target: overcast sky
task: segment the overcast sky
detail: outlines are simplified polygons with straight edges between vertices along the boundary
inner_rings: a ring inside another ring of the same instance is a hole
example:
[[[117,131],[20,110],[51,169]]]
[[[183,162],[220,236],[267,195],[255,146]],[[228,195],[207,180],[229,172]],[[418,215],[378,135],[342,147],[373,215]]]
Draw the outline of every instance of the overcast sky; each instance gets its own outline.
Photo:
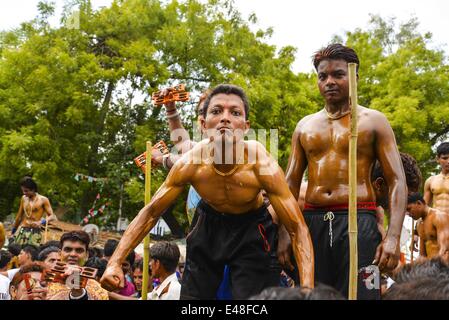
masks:
[[[310,56],[318,49],[329,42],[333,35],[343,35],[346,30],[353,30],[358,27],[366,29],[369,19],[369,13],[378,14],[385,18],[394,16],[399,21],[406,21],[415,16],[420,21],[420,32],[431,32],[433,36],[432,47],[443,48],[449,55],[449,1],[445,0],[349,0],[333,1],[329,0],[313,1],[283,0],[234,0],[245,19],[253,12],[257,14],[259,28],[273,27],[274,33],[270,43],[280,46],[292,45],[298,48],[297,60],[294,66],[295,71],[309,72],[312,68]],[[36,5],[40,0],[0,0],[0,29],[4,30],[18,26],[21,22],[32,19],[37,14]],[[94,7],[104,6],[109,4],[112,0],[92,0]],[[64,0],[55,0],[59,10],[63,6]]]

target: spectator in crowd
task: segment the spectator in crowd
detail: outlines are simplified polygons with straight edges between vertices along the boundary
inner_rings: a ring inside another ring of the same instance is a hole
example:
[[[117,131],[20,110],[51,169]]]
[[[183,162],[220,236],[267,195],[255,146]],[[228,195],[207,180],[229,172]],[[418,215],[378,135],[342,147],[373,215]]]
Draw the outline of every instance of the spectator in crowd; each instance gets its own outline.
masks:
[[[68,264],[68,269],[66,272],[66,276],[71,276],[83,266],[84,266],[88,258],[88,252],[90,240],[89,235],[83,231],[73,231],[63,234],[60,240],[61,256],[61,261]],[[85,288],[80,288],[76,286],[69,287],[68,284],[50,283],[48,287],[48,300],[108,300],[108,292],[102,288],[98,282],[92,279],[89,279]]]
[[[7,276],[0,274],[0,300],[10,300],[9,289],[10,280]],[[12,257],[10,253],[8,251],[0,250],[0,272],[6,272],[8,264]]]
[[[9,289],[10,291],[10,295],[12,300],[46,300],[47,296],[47,286],[46,282],[42,280],[42,273],[45,269],[45,265],[40,262],[30,262],[20,268],[11,281]],[[29,288],[27,288],[27,283],[28,281]]]
[[[180,296],[181,286],[176,275],[176,268],[178,264],[180,256],[180,252],[178,247],[174,242],[161,241],[161,242],[154,243],[150,249],[150,260],[151,276],[154,278],[159,278],[161,284],[150,293],[148,297],[149,300],[179,300]]]
[[[249,300],[345,300],[341,293],[335,289],[327,285],[322,284],[318,284],[314,289],[303,287],[292,288],[278,287],[273,287],[265,289],[259,294],[251,297],[250,296]]]
[[[57,262],[61,261],[60,256],[60,251],[58,247],[54,246],[50,246],[40,251],[39,255],[37,260],[43,262],[46,266],[49,269],[53,269],[51,268],[55,267]]]

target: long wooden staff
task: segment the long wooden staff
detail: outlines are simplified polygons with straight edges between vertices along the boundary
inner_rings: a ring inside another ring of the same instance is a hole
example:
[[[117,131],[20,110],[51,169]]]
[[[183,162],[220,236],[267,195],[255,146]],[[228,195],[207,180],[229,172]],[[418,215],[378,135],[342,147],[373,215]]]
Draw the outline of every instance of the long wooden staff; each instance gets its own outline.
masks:
[[[413,218],[412,221],[412,227],[411,240],[411,244],[410,248],[411,252],[410,263],[413,263],[414,259],[414,242],[415,230],[415,226]]]
[[[142,300],[147,300],[148,289],[149,275],[149,260],[150,238],[149,232],[144,239],[144,248],[143,267],[143,271],[142,294]],[[145,206],[150,202],[151,198],[151,155],[152,145],[150,141],[146,141],[146,154],[149,155],[146,160],[147,161],[145,169]]]
[[[358,254],[357,237],[358,233],[357,224],[357,138],[358,134],[357,125],[357,108],[358,104],[357,97],[357,92],[356,69],[357,64],[353,63],[348,63],[349,79],[350,106],[351,110],[351,119],[350,128],[351,132],[349,148],[349,216],[348,227],[349,241],[350,257],[349,280],[349,287],[348,300],[357,300],[358,268]]]
[[[47,217],[45,225],[44,238],[44,244],[47,243],[48,226],[48,217]]]

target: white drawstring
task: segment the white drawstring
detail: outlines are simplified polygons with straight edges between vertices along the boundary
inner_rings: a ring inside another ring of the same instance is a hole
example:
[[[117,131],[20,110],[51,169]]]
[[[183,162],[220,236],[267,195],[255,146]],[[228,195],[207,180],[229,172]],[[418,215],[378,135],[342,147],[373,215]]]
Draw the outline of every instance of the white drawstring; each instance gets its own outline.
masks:
[[[324,221],[329,221],[329,229],[330,243],[330,247],[332,247],[333,238],[332,225],[332,220],[333,220],[335,216],[334,216],[333,212],[330,211],[326,213],[324,217]]]

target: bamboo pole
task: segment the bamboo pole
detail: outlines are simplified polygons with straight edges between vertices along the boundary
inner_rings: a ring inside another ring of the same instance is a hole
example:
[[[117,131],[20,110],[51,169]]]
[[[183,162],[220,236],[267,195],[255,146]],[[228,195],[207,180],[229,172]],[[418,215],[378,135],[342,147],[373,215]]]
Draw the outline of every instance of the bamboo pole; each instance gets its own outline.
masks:
[[[148,289],[149,275],[149,260],[150,238],[149,232],[144,239],[144,248],[143,267],[143,271],[142,294],[142,300],[147,300]],[[150,141],[146,141],[146,162],[145,167],[146,165],[145,172],[145,206],[149,203],[151,199],[151,154],[152,146]]]
[[[47,217],[45,225],[44,238],[44,245],[47,241],[48,229],[48,217]]]
[[[411,241],[410,250],[411,252],[410,263],[413,263],[414,259],[413,252],[414,254],[414,242],[415,230],[415,226],[413,218],[412,220],[412,224]]]
[[[349,210],[348,229],[349,239],[350,257],[349,280],[349,285],[348,300],[357,300],[358,268],[358,254],[357,237],[358,233],[357,224],[357,138],[358,134],[357,125],[357,108],[358,104],[357,97],[357,91],[356,68],[357,64],[353,63],[348,63],[349,79],[350,106],[351,110],[350,136],[349,153]]]

